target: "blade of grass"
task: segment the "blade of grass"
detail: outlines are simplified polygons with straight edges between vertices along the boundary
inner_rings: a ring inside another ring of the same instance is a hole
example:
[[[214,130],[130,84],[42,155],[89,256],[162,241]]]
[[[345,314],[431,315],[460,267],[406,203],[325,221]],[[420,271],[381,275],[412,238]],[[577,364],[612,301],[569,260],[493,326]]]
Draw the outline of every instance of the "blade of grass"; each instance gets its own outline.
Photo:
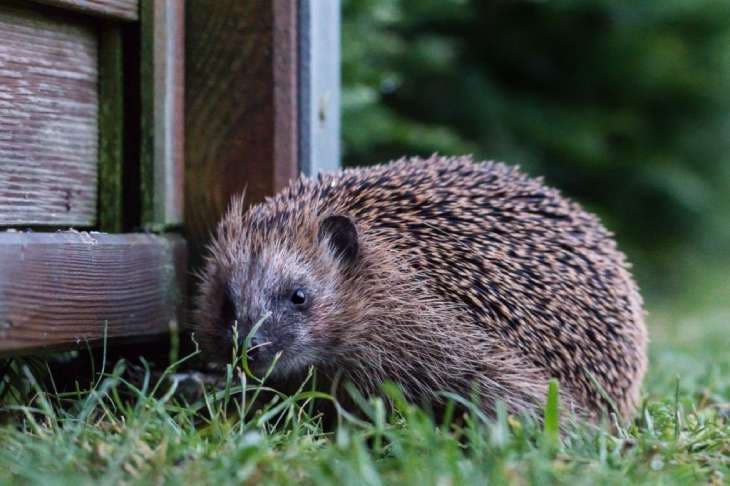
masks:
[[[556,450],[560,444],[560,420],[559,385],[557,379],[551,379],[548,384],[547,398],[544,410],[543,436],[546,446],[551,450]]]

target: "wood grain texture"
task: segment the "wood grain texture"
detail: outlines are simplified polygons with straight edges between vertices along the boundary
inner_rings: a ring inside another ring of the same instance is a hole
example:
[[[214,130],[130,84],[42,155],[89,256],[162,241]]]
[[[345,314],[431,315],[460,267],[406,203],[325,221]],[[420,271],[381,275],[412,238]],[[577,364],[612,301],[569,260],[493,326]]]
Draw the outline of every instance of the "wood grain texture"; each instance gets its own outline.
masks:
[[[91,25],[16,6],[0,6],[0,225],[34,225],[90,226],[96,223],[98,136],[98,105],[97,32]]]
[[[186,3],[186,157],[185,224],[191,243],[198,250],[226,207],[232,195],[242,192],[245,187],[248,201],[259,201],[279,190],[298,174],[297,145],[297,2],[281,0],[258,0],[243,2],[235,0],[206,1],[193,0]]]
[[[185,245],[182,239],[175,237],[161,237],[145,234],[114,235],[73,232],[33,233],[10,232],[0,233],[0,354],[40,348],[92,344],[103,338],[105,324],[109,339],[130,337],[141,338],[166,332],[171,325],[177,325],[181,277],[185,272]]]
[[[127,21],[134,21],[138,20],[139,14],[139,0],[32,0],[35,2],[71,10],[90,15],[95,15]]]
[[[142,34],[141,84],[142,112],[141,168],[143,201],[142,210],[142,221],[146,228],[158,231],[181,225],[183,221],[184,161],[184,21],[185,4],[183,0],[150,0],[143,2],[141,14]]]

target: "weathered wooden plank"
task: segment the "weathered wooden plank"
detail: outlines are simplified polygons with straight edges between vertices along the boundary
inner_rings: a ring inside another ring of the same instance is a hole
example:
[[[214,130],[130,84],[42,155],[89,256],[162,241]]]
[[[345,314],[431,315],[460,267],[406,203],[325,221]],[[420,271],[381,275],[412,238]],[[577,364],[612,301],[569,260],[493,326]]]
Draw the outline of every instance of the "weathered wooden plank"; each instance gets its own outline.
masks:
[[[298,172],[297,147],[297,25],[296,1],[262,0],[242,2],[235,0],[206,1],[193,0],[186,3],[186,186],[185,217],[186,231],[196,249],[204,240],[233,195],[239,193],[246,187],[248,201],[258,201],[284,187]]]
[[[123,223],[123,189],[122,182],[124,110],[123,61],[123,44],[121,30],[115,26],[108,26],[101,31],[100,37],[99,94],[100,99],[99,118],[99,210],[98,216],[99,228],[106,232],[121,232]]]
[[[32,0],[35,2],[71,10],[90,15],[95,15],[127,21],[134,21],[138,20],[139,14],[139,0]]]
[[[10,232],[0,233],[0,354],[47,347],[93,344],[103,338],[105,325],[109,339],[129,337],[142,338],[162,333],[177,325],[181,276],[185,274],[185,243],[178,237],[161,237],[145,234],[114,235],[71,231],[55,233],[32,233]]]
[[[299,132],[300,168],[302,172],[310,176],[325,171],[333,171],[340,168],[340,0],[299,0],[299,109],[300,123]]]
[[[0,6],[0,225],[61,225],[90,226],[96,223],[98,131],[98,106],[97,33],[93,26],[74,19],[67,19],[13,5]]]
[[[148,229],[161,230],[183,224],[184,156],[184,0],[150,0],[142,3],[141,19],[142,31],[141,82],[142,114],[141,169],[143,202],[142,207],[142,222]]]

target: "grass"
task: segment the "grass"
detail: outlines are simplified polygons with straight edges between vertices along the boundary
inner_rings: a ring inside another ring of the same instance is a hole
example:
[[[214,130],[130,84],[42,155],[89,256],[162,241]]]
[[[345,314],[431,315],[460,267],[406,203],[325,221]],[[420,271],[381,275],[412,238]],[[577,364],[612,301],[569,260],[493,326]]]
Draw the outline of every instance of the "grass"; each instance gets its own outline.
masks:
[[[309,406],[317,394],[305,389],[289,397],[279,395],[255,414],[248,413],[255,394],[265,388],[229,367],[226,387],[191,404],[181,404],[172,375],[174,367],[167,370],[168,379],[153,379],[148,372],[138,384],[126,381],[123,362],[106,369],[92,388],[63,394],[37,385],[29,363],[15,361],[13,375],[27,386],[26,394],[5,399],[4,411],[14,418],[0,427],[0,482],[55,484],[180,483],[228,484],[232,483],[403,484],[434,485],[502,483],[539,483],[607,484],[626,483],[683,484],[700,482],[726,485],[730,479],[730,352],[730,309],[721,305],[703,307],[703,312],[667,307],[652,314],[651,362],[642,408],[632,423],[581,427],[561,437],[558,433],[557,388],[553,383],[547,402],[544,425],[500,412],[493,421],[474,411],[461,423],[435,425],[424,412],[403,402],[394,388],[387,391],[396,407],[389,416],[381,399],[362,403],[365,421],[342,413],[336,433],[325,433]]]

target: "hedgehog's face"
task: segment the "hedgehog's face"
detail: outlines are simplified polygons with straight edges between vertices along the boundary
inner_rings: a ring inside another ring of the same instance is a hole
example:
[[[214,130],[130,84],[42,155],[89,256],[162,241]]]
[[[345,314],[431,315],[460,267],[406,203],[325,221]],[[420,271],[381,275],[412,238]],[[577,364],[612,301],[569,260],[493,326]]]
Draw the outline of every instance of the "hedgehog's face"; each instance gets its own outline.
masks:
[[[234,344],[242,352],[246,348],[249,367],[258,377],[269,373],[272,378],[285,378],[306,371],[309,366],[322,364],[331,361],[335,338],[330,329],[331,317],[339,306],[337,296],[343,273],[357,259],[358,249],[357,232],[350,219],[340,216],[331,216],[321,220],[317,231],[305,245],[300,242],[263,240],[247,234],[246,243],[237,248],[233,256],[214,260],[208,271],[201,297],[201,330],[204,335],[204,350],[228,361]],[[306,252],[293,249],[302,246],[312,249]]]

